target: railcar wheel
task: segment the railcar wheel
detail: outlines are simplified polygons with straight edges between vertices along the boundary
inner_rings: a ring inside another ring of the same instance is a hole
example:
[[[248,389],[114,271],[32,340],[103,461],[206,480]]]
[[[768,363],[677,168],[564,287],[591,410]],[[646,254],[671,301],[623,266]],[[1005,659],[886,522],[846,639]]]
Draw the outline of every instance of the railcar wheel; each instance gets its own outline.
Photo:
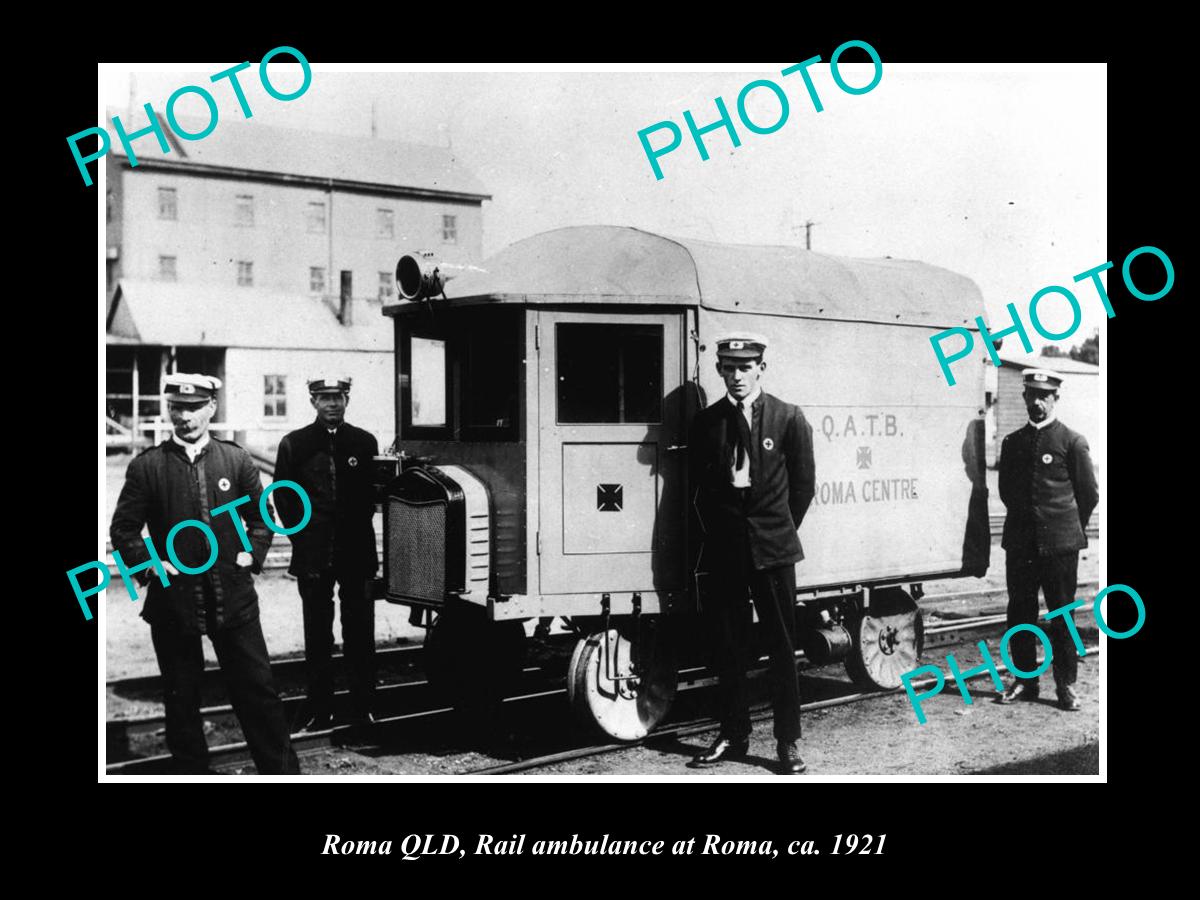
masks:
[[[499,703],[516,688],[524,664],[525,648],[524,626],[517,620],[490,622],[484,608],[458,601],[446,604],[426,638],[424,664],[431,686],[449,703],[459,710],[476,711]]]
[[[865,690],[890,690],[901,686],[901,675],[917,667],[923,648],[923,616],[917,604],[902,588],[877,590],[872,597],[870,615],[865,611],[850,618],[846,623],[854,644],[845,662],[846,670],[856,685]]]
[[[616,740],[633,741],[645,737],[666,715],[675,697],[677,686],[677,671],[670,645],[659,629],[643,624],[636,639],[630,639],[634,629],[614,628],[584,636],[577,642],[568,670],[567,685],[568,699],[577,716],[587,725]]]

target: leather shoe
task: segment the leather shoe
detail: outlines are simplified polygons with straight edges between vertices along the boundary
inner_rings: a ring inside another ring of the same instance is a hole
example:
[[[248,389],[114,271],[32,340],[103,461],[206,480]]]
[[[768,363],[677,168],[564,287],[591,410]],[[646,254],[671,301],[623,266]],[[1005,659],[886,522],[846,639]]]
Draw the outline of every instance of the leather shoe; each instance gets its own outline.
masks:
[[[715,765],[727,759],[735,759],[745,757],[749,749],[749,739],[731,740],[720,736],[708,750],[695,756],[689,764],[693,767],[702,767]]]
[[[1016,681],[995,701],[1000,704],[1010,704],[1019,701],[1036,701],[1039,696],[1039,690],[1037,686],[1024,681]]]
[[[1066,711],[1079,711],[1081,708],[1081,704],[1072,686],[1067,685],[1059,686],[1058,693],[1058,705],[1061,710]]]
[[[777,753],[779,761],[779,774],[787,775],[803,773],[806,769],[806,764],[799,755],[798,749],[794,741],[777,743]]]

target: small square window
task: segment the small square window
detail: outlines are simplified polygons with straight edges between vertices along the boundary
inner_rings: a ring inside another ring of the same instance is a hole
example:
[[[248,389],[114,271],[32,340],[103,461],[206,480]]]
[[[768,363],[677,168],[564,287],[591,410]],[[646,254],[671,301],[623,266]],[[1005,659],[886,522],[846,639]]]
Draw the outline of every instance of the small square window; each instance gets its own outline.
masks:
[[[324,267],[310,267],[310,293],[317,294],[324,294],[326,291],[326,271]]]
[[[158,218],[162,220],[177,220],[177,191],[173,188],[161,187],[157,189],[158,203]]]
[[[376,237],[381,238],[394,239],[394,211],[390,209],[377,209],[376,214]]]
[[[442,215],[442,221],[443,242],[448,243],[457,243],[457,232],[456,215]]]
[[[253,261],[237,261],[237,284],[240,286],[253,286]]]
[[[308,233],[323,234],[326,232],[326,204],[322,201],[318,202],[308,202],[306,209],[306,221]]]
[[[254,208],[254,199],[252,195],[236,195],[236,212],[235,221],[236,225],[243,227],[253,227],[255,223]]]
[[[264,375],[264,416],[268,418],[286,418],[287,414],[286,381],[286,375]]]
[[[178,257],[165,255],[160,255],[158,258],[159,265],[158,267],[159,279],[165,281],[177,281],[177,270],[176,265]]]
[[[655,324],[619,324],[557,323],[556,328],[557,342],[558,422],[563,424],[638,423],[662,422],[663,350],[663,326]]]
[[[392,296],[393,290],[393,273],[385,271],[379,271],[379,278],[378,296],[380,300],[386,300]]]

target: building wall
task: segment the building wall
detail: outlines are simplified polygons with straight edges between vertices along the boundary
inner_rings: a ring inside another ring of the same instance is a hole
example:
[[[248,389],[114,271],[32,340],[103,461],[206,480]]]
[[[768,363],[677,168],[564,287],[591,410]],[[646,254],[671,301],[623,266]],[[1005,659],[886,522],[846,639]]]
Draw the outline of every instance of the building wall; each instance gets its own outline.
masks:
[[[253,262],[253,287],[310,294],[310,267],[324,267],[327,294],[338,295],[340,270],[351,270],[355,297],[376,297],[380,272],[391,272],[400,253],[413,249],[431,249],[448,260],[478,262],[482,255],[482,212],[480,204],[328,191],[313,187],[127,168],[112,182],[124,184],[120,224],[110,225],[109,245],[121,244],[121,273],[127,278],[158,279],[160,255],[176,257],[177,280],[225,284],[238,288],[238,261]],[[158,188],[176,189],[177,219],[159,219]],[[307,206],[318,201],[326,204],[325,233],[308,232]],[[238,224],[237,195],[253,197],[254,225]],[[377,236],[377,209],[394,211],[394,237]],[[449,243],[443,241],[443,214],[456,216],[457,241]]]
[[[112,155],[105,155],[106,198],[106,300],[111,300],[112,295],[121,276],[122,233],[124,221],[124,167],[114,161]]]
[[[353,380],[346,420],[375,434],[383,450],[394,440],[394,417],[393,358],[390,352],[364,352],[229,348],[226,352],[225,421],[245,431],[245,442],[253,448],[273,454],[281,437],[287,432],[308,424],[316,417],[307,392],[307,378],[324,374],[349,375]],[[280,418],[267,416],[264,411],[264,378],[268,375],[284,375],[286,380],[287,416]]]
[[[1094,463],[1103,465],[1104,449],[1101,445],[1099,382],[1098,374],[1064,373],[1064,379],[1056,407],[1056,416],[1065,424],[1087,438]],[[995,453],[998,462],[1000,445],[1006,435],[1024,426],[1028,419],[1022,396],[1023,391],[1022,368],[1006,365],[999,368],[996,420]]]

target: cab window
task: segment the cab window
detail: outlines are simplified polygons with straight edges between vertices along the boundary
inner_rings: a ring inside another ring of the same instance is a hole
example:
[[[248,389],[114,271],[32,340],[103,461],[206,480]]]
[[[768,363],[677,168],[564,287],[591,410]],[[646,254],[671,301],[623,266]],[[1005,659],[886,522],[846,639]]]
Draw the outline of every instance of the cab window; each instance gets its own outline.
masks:
[[[520,405],[524,382],[524,322],[521,310],[442,310],[436,322],[401,328],[400,348],[401,434],[412,440],[517,441],[521,432]]]
[[[443,427],[447,426],[446,405],[446,346],[444,341],[429,338],[412,337],[411,345],[411,425],[421,427]]]
[[[556,327],[557,419],[560,424],[654,423],[662,422],[663,350],[663,327],[658,324],[620,324],[558,323]]]

